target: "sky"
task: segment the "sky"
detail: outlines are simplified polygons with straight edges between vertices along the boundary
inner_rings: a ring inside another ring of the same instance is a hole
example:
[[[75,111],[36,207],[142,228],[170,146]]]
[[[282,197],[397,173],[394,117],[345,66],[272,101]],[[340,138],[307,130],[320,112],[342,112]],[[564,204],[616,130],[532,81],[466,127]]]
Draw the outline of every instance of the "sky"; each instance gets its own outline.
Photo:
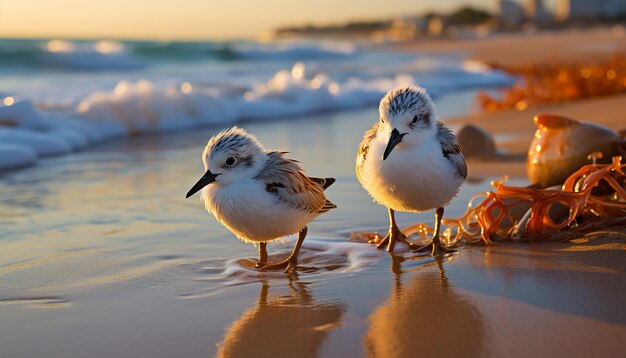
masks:
[[[341,23],[350,20],[365,20],[414,15],[431,10],[448,10],[466,4],[489,9],[495,1],[489,0],[281,0],[91,0],[0,0],[0,37],[45,37],[156,39],[217,39],[250,38],[279,27],[292,25]]]

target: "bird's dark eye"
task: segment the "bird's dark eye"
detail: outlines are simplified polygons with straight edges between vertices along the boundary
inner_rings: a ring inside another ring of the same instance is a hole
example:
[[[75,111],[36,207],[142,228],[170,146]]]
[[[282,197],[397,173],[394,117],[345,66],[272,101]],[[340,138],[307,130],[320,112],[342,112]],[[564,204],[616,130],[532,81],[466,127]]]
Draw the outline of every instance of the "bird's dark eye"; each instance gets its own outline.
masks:
[[[419,120],[419,116],[417,115],[416,114],[413,118],[412,123],[417,123]]]
[[[381,123],[384,123],[384,119],[381,117],[380,119]]]
[[[236,162],[236,158],[232,157],[228,157],[230,158],[227,158],[225,162],[227,166],[228,165],[231,166],[235,164]]]

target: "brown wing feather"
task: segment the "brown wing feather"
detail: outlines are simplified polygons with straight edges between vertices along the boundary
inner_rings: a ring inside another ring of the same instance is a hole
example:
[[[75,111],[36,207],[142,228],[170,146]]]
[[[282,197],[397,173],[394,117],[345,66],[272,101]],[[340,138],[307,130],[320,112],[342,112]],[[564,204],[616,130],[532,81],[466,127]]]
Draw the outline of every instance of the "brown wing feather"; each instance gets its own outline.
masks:
[[[323,212],[330,210],[328,203],[332,204],[326,198],[324,194],[324,186],[328,179],[329,185],[332,184],[331,179],[313,178],[307,177],[300,166],[298,161],[285,157],[283,152],[274,151],[268,153],[268,158],[265,166],[256,177],[266,183],[267,190],[275,195],[282,202],[296,209],[312,213]],[[324,183],[319,182],[324,179]]]
[[[441,122],[437,122],[437,133],[436,135],[438,140],[441,145],[443,155],[454,165],[457,175],[466,179],[467,173],[467,166],[456,137],[452,131]]]
[[[326,189],[332,185],[336,180],[335,178],[323,178],[313,177],[309,177],[310,180],[320,185],[322,185],[323,189]]]
[[[370,142],[374,139],[376,135],[378,130],[379,122],[377,122],[371,127],[364,132],[363,138],[359,146],[356,163],[356,175],[358,180],[360,181],[360,172],[361,168],[360,168],[363,164],[367,156],[369,150],[369,146]]]

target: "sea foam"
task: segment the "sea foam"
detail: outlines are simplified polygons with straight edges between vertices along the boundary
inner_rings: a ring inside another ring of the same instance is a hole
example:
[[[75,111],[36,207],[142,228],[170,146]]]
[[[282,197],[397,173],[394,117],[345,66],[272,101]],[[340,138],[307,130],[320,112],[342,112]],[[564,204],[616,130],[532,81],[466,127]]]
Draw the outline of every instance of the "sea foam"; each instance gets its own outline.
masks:
[[[311,273],[333,271],[338,271],[347,273],[360,271],[375,264],[383,259],[387,252],[382,252],[373,246],[366,243],[352,242],[342,240],[308,237],[304,242],[299,253],[298,262],[301,271]],[[282,270],[274,271],[260,271],[254,267],[256,260],[246,259],[232,259],[226,263],[222,274],[229,279],[228,285],[234,285],[256,281],[260,278],[278,278],[286,275]],[[282,246],[287,250],[281,250],[287,255],[296,240],[286,239]],[[275,251],[277,245],[271,245],[268,250]],[[270,254],[269,261],[279,260]]]
[[[433,64],[429,76],[422,75],[419,79],[409,74],[395,74],[381,73],[377,76],[332,76],[325,72],[298,62],[289,69],[279,70],[267,80],[258,82],[247,87],[232,89],[200,83],[182,82],[175,85],[160,85],[145,79],[134,81],[121,81],[110,91],[96,91],[84,97],[72,106],[71,112],[56,113],[37,109],[33,102],[25,100],[9,101],[10,105],[0,106],[0,143],[13,146],[0,153],[0,169],[7,169],[34,163],[38,158],[69,153],[108,139],[128,135],[184,129],[193,127],[216,125],[229,126],[239,121],[264,120],[275,118],[299,116],[317,112],[343,110],[377,104],[383,94],[394,87],[419,83],[435,96],[458,88],[510,84],[510,78],[504,74],[471,64],[464,67],[446,65],[438,68]],[[22,160],[18,161],[16,151],[22,148]],[[36,158],[25,153],[36,153]]]

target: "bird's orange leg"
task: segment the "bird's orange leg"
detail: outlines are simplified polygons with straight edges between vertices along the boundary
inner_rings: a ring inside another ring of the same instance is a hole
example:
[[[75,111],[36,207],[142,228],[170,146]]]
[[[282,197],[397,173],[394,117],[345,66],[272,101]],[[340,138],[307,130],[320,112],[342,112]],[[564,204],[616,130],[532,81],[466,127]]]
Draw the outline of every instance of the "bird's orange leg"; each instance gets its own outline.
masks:
[[[377,248],[382,248],[387,244],[387,251],[392,252],[394,248],[396,242],[401,242],[413,249],[419,248],[419,246],[408,242],[406,239],[406,237],[398,227],[395,220],[395,214],[393,209],[388,209],[389,213],[390,226],[388,234],[378,243]]]
[[[257,264],[256,263],[255,268],[260,268],[266,265],[268,256],[266,247],[268,243],[264,242],[260,242],[259,245],[259,260]]]
[[[260,267],[261,271],[273,270],[282,269],[287,273],[292,273],[296,271],[299,251],[305,238],[308,231],[306,226],[299,232],[297,241],[292,252],[287,259],[276,263],[265,265]]]

